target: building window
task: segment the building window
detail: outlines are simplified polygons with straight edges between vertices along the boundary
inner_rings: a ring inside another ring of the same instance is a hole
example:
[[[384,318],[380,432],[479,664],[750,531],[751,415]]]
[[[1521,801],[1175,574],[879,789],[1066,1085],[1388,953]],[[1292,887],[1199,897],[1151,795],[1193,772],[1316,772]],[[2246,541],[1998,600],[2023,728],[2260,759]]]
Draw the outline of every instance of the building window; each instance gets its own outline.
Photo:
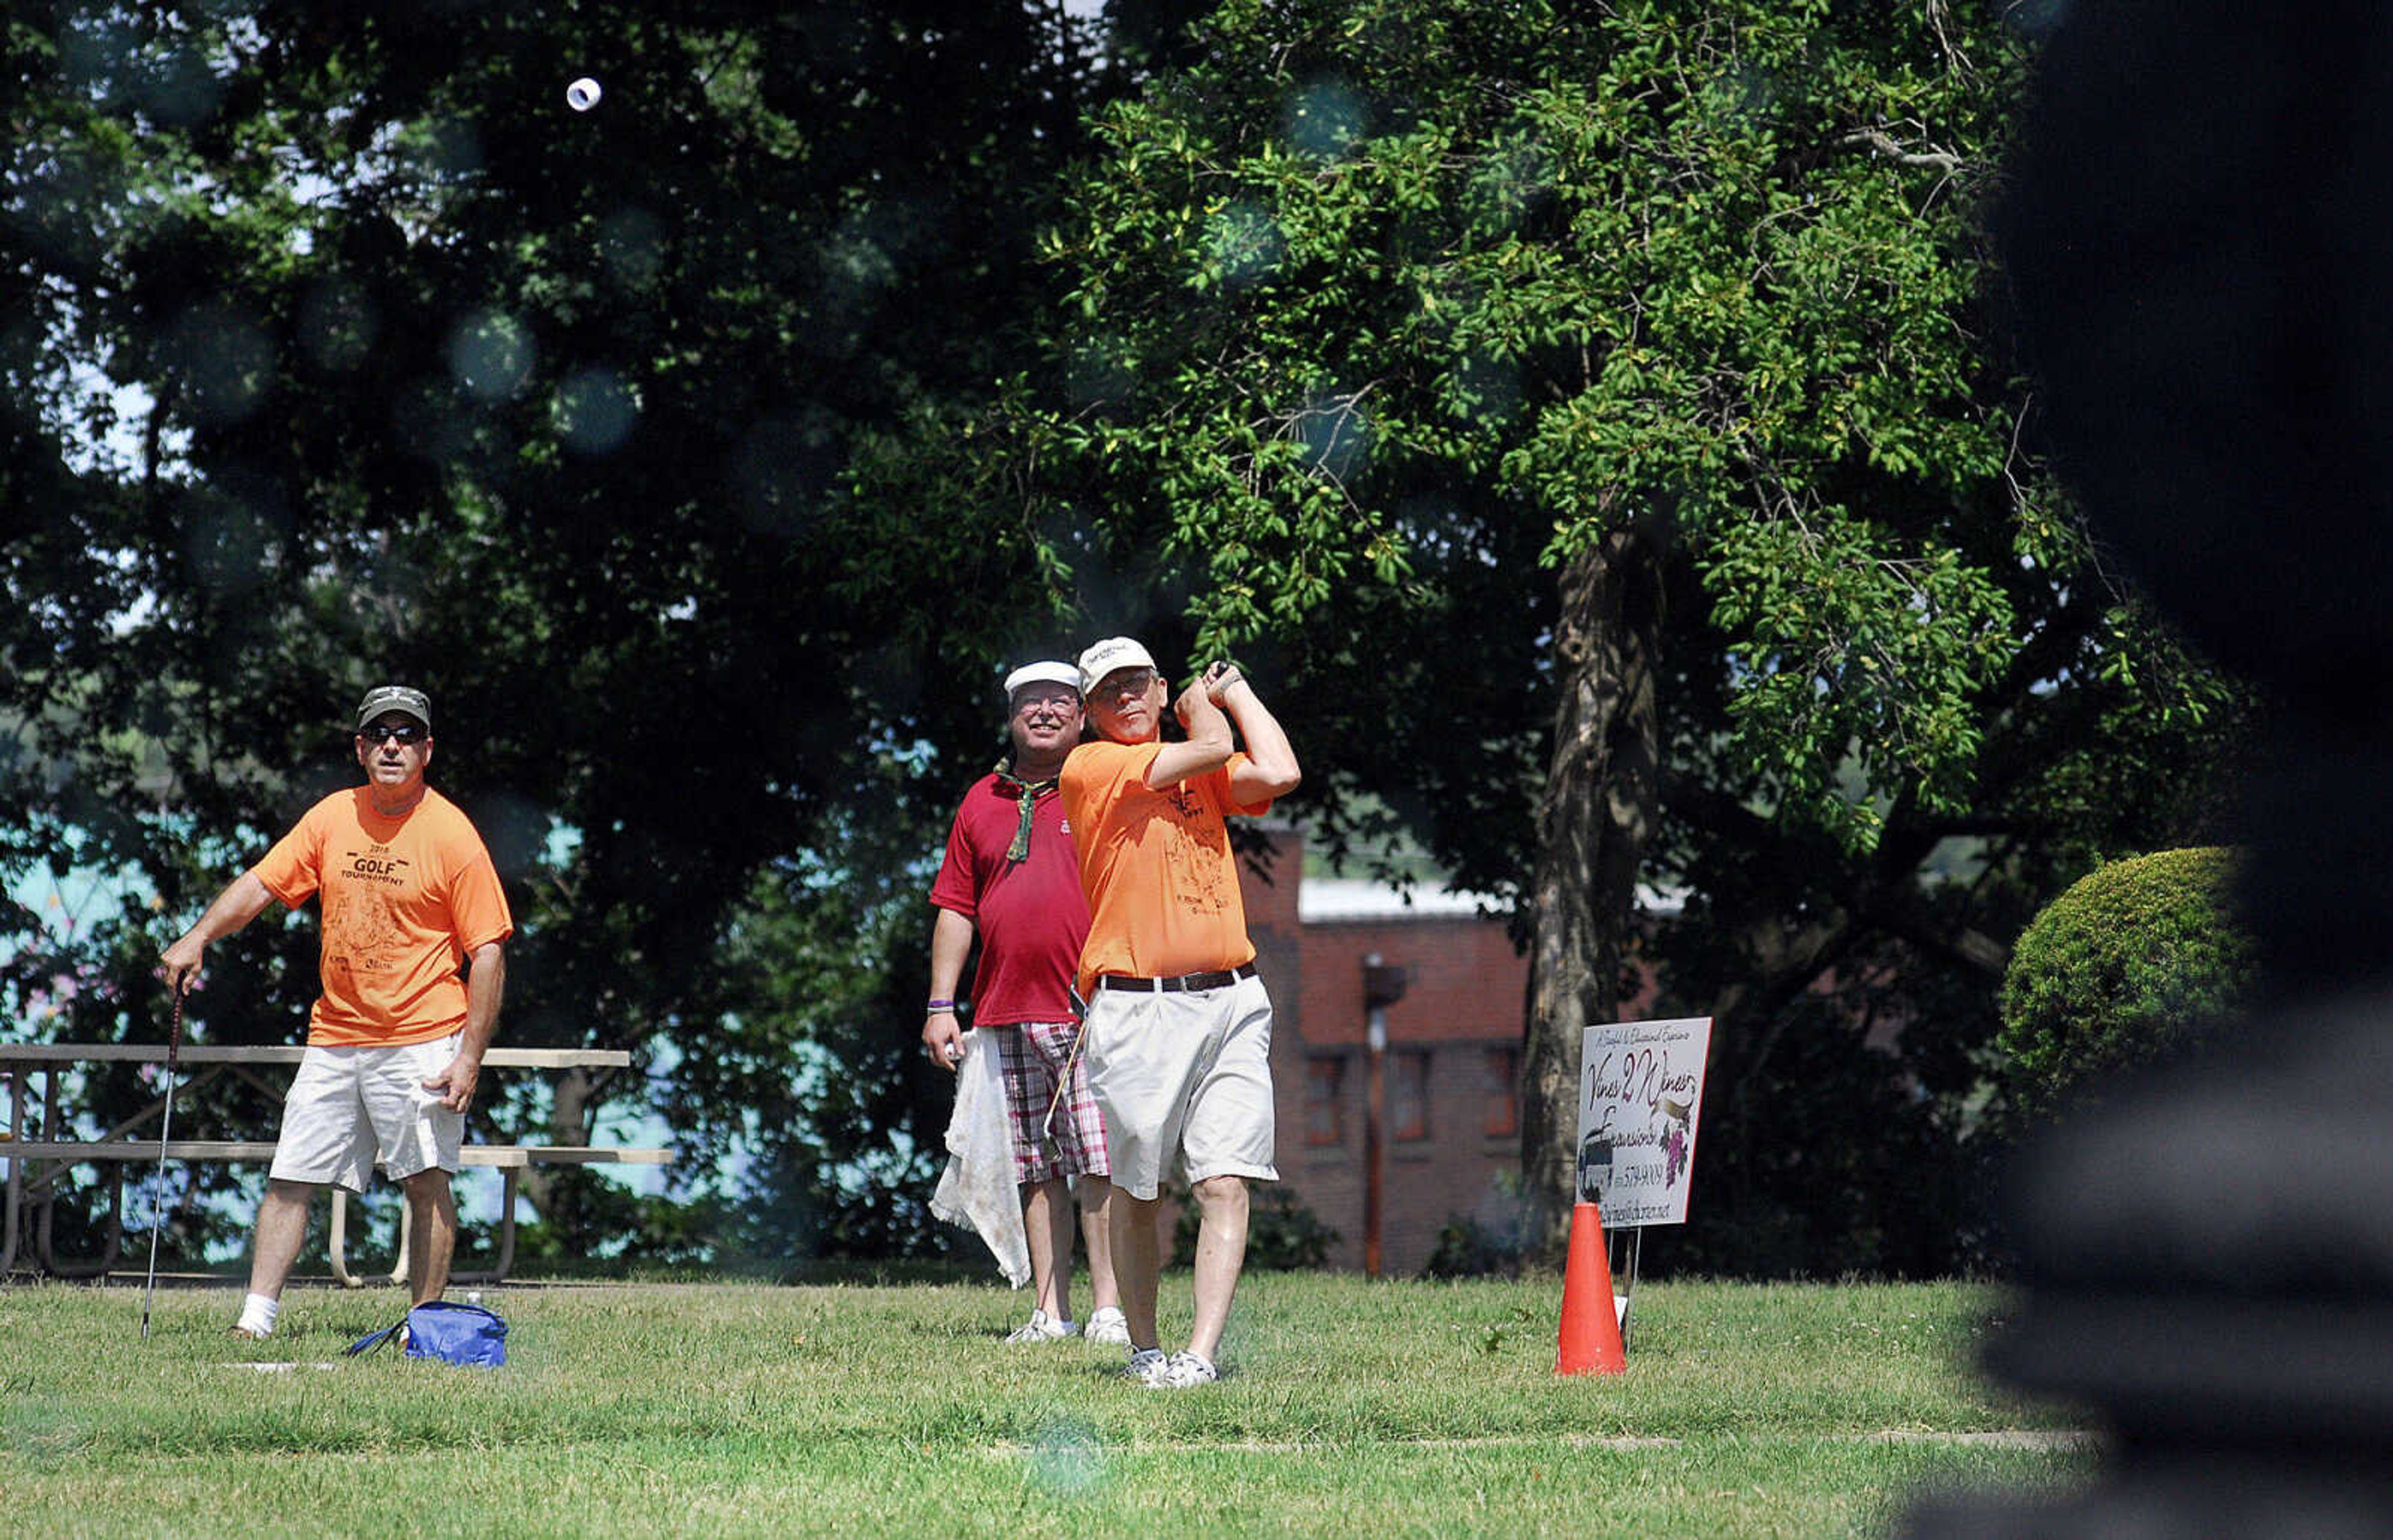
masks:
[[[1343,1142],[1341,1087],[1345,1062],[1341,1055],[1312,1055],[1307,1058],[1305,1142],[1308,1146],[1338,1145]]]
[[[1429,1101],[1429,1051],[1406,1050],[1390,1053],[1388,1064],[1387,1108],[1391,1139],[1399,1142],[1425,1141],[1430,1137]]]
[[[1516,1137],[1519,1131],[1518,1047],[1506,1046],[1484,1051],[1484,1134],[1489,1137]]]

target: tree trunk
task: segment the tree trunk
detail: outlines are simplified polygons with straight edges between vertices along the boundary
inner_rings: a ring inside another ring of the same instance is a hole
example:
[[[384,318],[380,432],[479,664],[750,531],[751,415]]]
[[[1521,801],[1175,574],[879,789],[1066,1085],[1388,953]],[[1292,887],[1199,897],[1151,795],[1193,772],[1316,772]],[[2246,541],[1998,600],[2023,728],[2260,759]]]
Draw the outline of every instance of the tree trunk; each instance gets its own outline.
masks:
[[[1523,1260],[1555,1264],[1563,1255],[1574,1202],[1580,1037],[1585,1027],[1615,1019],[1641,859],[1658,811],[1658,745],[1655,672],[1663,611],[1659,552],[1643,531],[1612,533],[1569,562],[1562,576],[1554,649],[1557,703],[1551,763],[1539,809],[1523,1066]]]

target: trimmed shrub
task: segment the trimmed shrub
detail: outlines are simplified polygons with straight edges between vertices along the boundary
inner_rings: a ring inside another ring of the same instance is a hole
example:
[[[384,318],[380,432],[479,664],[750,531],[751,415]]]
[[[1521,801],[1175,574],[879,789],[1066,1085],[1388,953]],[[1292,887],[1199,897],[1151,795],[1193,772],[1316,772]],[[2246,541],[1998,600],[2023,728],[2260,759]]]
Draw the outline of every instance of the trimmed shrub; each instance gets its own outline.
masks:
[[[1435,1246],[1423,1269],[1423,1276],[1435,1279],[1517,1276],[1521,1268],[1522,1249],[1517,1227],[1493,1227],[1469,1216],[1451,1216],[1441,1230]]]
[[[2007,1061],[2001,1074],[2015,1113],[2030,1119],[2048,1116],[2085,1098],[2086,1081],[2103,1071],[2152,1060],[2199,1039],[2239,1001],[2256,975],[2254,942],[2231,916],[2228,897],[2236,858],[2228,848],[2204,847],[2164,852],[2107,864],[2076,883],[2032,921],[2016,946],[2002,991],[2003,1025],[1995,1043]]]

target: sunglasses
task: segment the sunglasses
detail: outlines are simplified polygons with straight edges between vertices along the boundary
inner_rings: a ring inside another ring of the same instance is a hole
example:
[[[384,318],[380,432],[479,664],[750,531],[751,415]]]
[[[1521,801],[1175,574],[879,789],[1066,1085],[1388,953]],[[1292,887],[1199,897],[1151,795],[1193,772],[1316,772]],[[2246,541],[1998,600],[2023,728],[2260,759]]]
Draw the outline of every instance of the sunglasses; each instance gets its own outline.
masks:
[[[1144,695],[1157,681],[1158,675],[1153,669],[1133,668],[1108,674],[1098,685],[1094,693],[1098,698],[1113,699]]]
[[[377,746],[386,740],[394,740],[403,746],[413,744],[428,737],[428,729],[417,723],[395,723],[367,727],[360,730],[358,736],[372,745]]]

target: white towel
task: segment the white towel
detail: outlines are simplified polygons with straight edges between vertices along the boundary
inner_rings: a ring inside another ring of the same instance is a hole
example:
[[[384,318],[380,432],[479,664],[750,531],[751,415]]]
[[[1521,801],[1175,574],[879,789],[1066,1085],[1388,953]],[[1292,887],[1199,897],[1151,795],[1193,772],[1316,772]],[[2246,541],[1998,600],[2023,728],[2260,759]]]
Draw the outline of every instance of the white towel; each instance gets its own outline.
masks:
[[[998,1265],[1013,1287],[1021,1288],[1030,1278],[1029,1257],[1014,1169],[1011,1127],[998,1054],[983,1032],[963,1033],[966,1053],[957,1072],[957,1100],[945,1140],[949,1157],[932,1199],[932,1213],[942,1220],[976,1231],[994,1254]]]

